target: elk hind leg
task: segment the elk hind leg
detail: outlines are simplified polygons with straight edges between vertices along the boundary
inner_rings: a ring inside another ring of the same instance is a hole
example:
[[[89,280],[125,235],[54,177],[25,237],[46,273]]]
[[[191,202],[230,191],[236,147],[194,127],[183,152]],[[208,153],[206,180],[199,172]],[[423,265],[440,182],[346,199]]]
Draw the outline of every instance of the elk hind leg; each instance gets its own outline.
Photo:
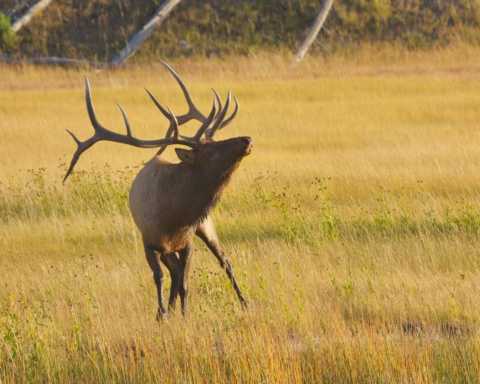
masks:
[[[166,266],[169,271],[171,278],[171,283],[169,299],[169,303],[168,305],[169,311],[174,311],[176,306],[176,302],[179,294],[180,276],[180,270],[181,264],[180,266],[179,258],[175,252],[163,255],[161,260]]]
[[[182,310],[182,314],[186,315],[187,308],[188,288],[188,275],[190,267],[192,248],[190,244],[183,249],[179,253],[179,257],[178,292],[180,296]]]

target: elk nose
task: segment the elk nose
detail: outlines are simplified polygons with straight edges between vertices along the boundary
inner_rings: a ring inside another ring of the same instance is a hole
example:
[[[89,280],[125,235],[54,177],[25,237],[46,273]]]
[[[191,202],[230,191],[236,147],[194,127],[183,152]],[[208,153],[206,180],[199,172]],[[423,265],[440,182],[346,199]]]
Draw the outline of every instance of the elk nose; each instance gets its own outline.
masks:
[[[242,137],[241,139],[244,144],[245,152],[247,154],[249,154],[251,151],[253,145],[252,144],[252,139],[249,137]]]
[[[246,136],[241,138],[242,140],[247,146],[251,144],[252,140],[251,137]]]

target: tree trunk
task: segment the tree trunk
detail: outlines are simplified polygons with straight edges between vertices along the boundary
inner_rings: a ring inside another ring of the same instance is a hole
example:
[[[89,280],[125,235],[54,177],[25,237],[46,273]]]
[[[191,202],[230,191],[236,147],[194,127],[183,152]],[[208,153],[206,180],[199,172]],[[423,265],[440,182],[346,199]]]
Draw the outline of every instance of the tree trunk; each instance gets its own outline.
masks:
[[[125,48],[114,57],[111,63],[112,66],[118,66],[122,64],[138,50],[143,42],[150,37],[153,32],[168,16],[173,9],[179,4],[181,0],[165,0],[156,12],[152,19],[148,23],[143,26],[141,30],[134,34],[128,42]]]
[[[28,24],[33,17],[39,13],[49,5],[52,1],[53,0],[40,0],[37,2],[26,11],[26,13],[13,23],[12,28],[13,32],[18,32],[21,28]]]
[[[324,0],[319,12],[305,39],[298,50],[295,57],[295,62],[299,62],[303,60],[310,47],[315,40],[323,25],[331,9],[333,4],[333,0]]]
[[[101,63],[93,63],[86,60],[78,59],[72,59],[68,58],[51,56],[52,57],[43,57],[23,58],[11,57],[7,55],[0,53],[0,62],[8,64],[23,64],[27,63],[31,64],[52,65],[67,66],[86,67],[91,68],[102,69],[106,66]]]

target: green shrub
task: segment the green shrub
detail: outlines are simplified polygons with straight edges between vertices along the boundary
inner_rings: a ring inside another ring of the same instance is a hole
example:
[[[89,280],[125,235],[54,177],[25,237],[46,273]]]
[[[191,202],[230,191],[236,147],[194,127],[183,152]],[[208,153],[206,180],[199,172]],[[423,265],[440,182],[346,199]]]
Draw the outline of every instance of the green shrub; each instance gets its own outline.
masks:
[[[4,51],[8,51],[14,48],[16,44],[16,36],[12,29],[9,17],[4,14],[0,12],[0,52]]]

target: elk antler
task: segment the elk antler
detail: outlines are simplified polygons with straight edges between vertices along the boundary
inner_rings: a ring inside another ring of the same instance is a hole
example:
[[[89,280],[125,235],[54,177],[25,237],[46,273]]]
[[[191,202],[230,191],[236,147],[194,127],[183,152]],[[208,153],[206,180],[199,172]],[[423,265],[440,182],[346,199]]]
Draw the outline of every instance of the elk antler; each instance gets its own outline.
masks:
[[[232,113],[227,119],[225,119],[226,113],[228,110],[232,96],[230,91],[229,91],[225,105],[223,109],[221,107],[218,96],[216,93],[218,103],[220,104],[220,111],[212,127],[206,130],[205,134],[207,139],[212,140],[217,130],[219,130],[223,128],[231,122],[235,117],[238,111],[239,107],[238,102],[234,95],[233,98],[235,105],[234,111]]]
[[[215,117],[216,113],[216,107],[214,102],[211,110],[205,121],[203,123],[199,128],[196,133],[193,137],[189,137],[181,135],[182,139],[192,143],[193,144],[197,144],[201,142],[201,137],[208,129]],[[153,102],[163,115],[169,118],[171,115],[159,102],[151,92],[147,88],[145,90]],[[167,145],[163,145],[156,154],[159,155],[166,149]],[[169,135],[168,131],[166,135]],[[177,131],[178,134],[178,128]]]
[[[214,94],[214,103],[218,104],[218,114],[212,117],[210,113],[207,117],[200,112],[193,102],[190,94],[185,84],[178,73],[167,63],[163,61],[161,61],[180,86],[186,100],[189,109],[186,114],[176,116],[179,125],[182,125],[192,120],[196,120],[202,123],[202,125],[193,137],[181,136],[184,139],[191,142],[199,143],[204,133],[207,140],[212,140],[215,133],[229,124],[235,117],[239,108],[237,99],[233,96],[235,107],[231,115],[225,119],[225,117],[229,107],[231,98],[231,94],[229,91],[225,105],[223,107],[218,93],[213,88],[212,90]],[[151,99],[160,111],[165,115],[165,110],[151,92],[146,90]],[[213,122],[212,128],[208,126]]]
[[[70,130],[67,130],[77,144],[77,148],[73,155],[68,169],[63,181],[65,182],[72,172],[82,153],[99,141],[108,141],[121,143],[143,148],[149,148],[162,147],[175,144],[193,147],[196,145],[190,141],[178,138],[178,122],[176,116],[170,110],[164,109],[164,115],[170,120],[170,125],[167,131],[165,138],[154,140],[143,140],[136,138],[132,135],[130,124],[126,114],[122,107],[118,106],[121,112],[127,132],[125,136],[104,128],[98,121],[95,114],[94,107],[92,102],[90,84],[87,78],[85,81],[85,96],[87,109],[90,120],[94,130],[94,135],[86,140],[81,142]]]

